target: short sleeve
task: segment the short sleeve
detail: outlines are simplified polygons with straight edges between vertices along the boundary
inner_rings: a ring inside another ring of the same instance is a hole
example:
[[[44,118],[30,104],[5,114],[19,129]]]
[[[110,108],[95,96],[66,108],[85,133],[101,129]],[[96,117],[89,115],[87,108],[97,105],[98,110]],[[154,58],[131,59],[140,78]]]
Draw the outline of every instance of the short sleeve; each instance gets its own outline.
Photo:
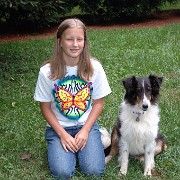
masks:
[[[111,89],[108,82],[105,72],[101,64],[97,61],[96,61],[92,64],[94,64],[95,76],[94,75],[93,87],[93,91],[92,98],[95,99],[99,99],[106,96],[111,93]]]
[[[43,74],[44,73],[40,70],[38,77],[38,78],[35,90],[34,97],[35,100],[41,102],[51,102],[52,98],[51,97],[52,93],[51,84],[51,80]]]

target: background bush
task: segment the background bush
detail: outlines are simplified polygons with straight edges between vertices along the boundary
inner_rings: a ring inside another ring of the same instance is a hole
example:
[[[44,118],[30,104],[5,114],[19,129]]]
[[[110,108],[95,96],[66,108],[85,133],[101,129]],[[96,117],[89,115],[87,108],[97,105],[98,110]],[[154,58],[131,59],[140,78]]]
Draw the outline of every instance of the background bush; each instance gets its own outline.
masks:
[[[12,0],[8,0],[6,1],[1,1],[0,4],[0,10],[1,8],[0,15],[1,19],[0,20],[1,24],[8,24],[15,27],[16,26],[26,26],[26,28],[32,28],[33,25],[35,25],[35,28],[40,27],[48,26],[57,23],[59,19],[59,17],[63,15],[71,9],[70,2],[68,5],[67,1],[57,0],[42,0],[44,1],[38,0]]]
[[[79,5],[82,9],[84,12],[96,15],[102,15],[105,17],[103,18],[111,19],[121,17],[133,17],[133,18],[145,16],[155,11],[166,2],[173,3],[177,2],[177,0],[101,0],[93,1],[93,2],[90,0],[76,0],[76,5]]]
[[[72,10],[77,6],[80,13],[92,15],[88,21],[97,21],[97,16],[100,17],[100,21],[103,20],[111,20],[117,18],[122,18],[126,17],[135,18],[143,17],[157,10],[161,6],[165,3],[170,2],[170,3],[177,2],[177,0],[95,0],[62,0],[42,0],[44,1],[38,0],[0,0],[0,29],[9,29],[18,27],[20,29],[35,29],[43,27],[50,26],[55,24],[59,24],[60,18],[66,15],[71,15]],[[12,28],[6,28],[10,26]]]

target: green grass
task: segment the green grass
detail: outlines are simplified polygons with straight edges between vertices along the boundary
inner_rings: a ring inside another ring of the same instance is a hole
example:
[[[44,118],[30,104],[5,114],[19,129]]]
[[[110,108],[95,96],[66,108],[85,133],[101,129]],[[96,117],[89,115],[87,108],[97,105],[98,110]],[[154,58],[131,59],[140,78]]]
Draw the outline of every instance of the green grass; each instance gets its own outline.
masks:
[[[151,179],[179,179],[180,156],[179,151],[180,123],[179,119],[180,115],[179,109],[180,105],[180,56],[179,52],[180,46],[180,24],[173,24],[165,27],[150,29],[146,28],[127,30],[89,30],[90,49],[92,56],[97,57],[102,63],[107,75],[112,91],[111,95],[105,97],[105,107],[99,121],[100,126],[104,126],[110,131],[117,118],[119,105],[123,97],[124,91],[121,83],[122,79],[133,75],[140,76],[145,76],[151,73],[164,77],[164,81],[161,90],[160,104],[161,114],[160,131],[165,135],[168,145],[168,150],[156,158],[156,166],[158,173]],[[47,153],[47,147],[44,136],[45,128],[46,124],[40,113],[38,103],[34,102],[33,97],[35,86],[37,79],[39,68],[43,61],[51,55],[52,47],[54,43],[54,37],[43,39],[33,39],[26,41],[20,41],[4,43],[0,43],[0,78],[1,82],[0,89],[1,93],[0,102],[1,102],[0,111],[0,179],[10,180],[23,179],[28,180],[41,179],[50,180],[46,155]],[[131,159],[129,165],[128,173],[125,179],[131,180],[138,179],[149,179],[143,177],[143,166],[138,162]],[[106,174],[100,179],[109,180],[114,180],[118,179],[118,173],[119,169],[117,159],[115,157],[107,166]],[[94,179],[96,178],[86,178],[77,171],[74,180]],[[26,153],[31,155],[31,159],[23,160],[20,157],[20,153]]]

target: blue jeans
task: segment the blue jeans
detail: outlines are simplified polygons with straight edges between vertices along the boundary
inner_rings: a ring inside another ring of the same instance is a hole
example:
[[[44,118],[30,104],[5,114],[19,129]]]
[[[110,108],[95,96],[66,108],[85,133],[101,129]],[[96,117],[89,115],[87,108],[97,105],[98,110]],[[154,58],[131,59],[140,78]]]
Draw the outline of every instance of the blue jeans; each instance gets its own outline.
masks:
[[[104,173],[105,169],[105,158],[103,146],[101,140],[101,135],[99,130],[99,126],[96,122],[91,129],[89,133],[88,140],[83,150],[79,150],[77,153],[73,153],[69,151],[67,154],[63,148],[59,137],[56,133],[51,127],[47,127],[46,132],[46,138],[48,145],[48,161],[51,175],[55,178],[58,179],[67,179],[73,176],[75,171],[76,163],[76,159],[78,159],[79,167],[82,172],[87,176],[100,176]],[[73,126],[75,127],[70,127],[64,129],[70,134],[70,135],[74,137],[80,130],[83,126]]]

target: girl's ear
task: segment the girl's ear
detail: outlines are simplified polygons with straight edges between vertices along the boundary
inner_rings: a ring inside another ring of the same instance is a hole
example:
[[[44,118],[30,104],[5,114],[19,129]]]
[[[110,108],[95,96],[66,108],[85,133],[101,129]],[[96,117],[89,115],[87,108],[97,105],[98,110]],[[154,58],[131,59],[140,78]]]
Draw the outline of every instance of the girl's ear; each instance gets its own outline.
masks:
[[[57,40],[58,45],[61,46],[61,41],[59,37]]]

